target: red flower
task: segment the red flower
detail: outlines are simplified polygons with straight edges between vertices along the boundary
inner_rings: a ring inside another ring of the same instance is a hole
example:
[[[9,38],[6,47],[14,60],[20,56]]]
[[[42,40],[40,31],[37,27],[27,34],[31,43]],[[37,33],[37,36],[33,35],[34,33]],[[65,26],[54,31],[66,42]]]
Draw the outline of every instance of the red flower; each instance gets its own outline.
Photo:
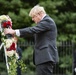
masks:
[[[12,22],[10,21],[3,21],[2,23],[2,27],[4,28],[8,28],[11,27],[12,29]]]
[[[11,43],[13,44],[10,46],[11,47],[6,50],[9,51],[14,50],[15,51],[16,50],[15,45],[15,43]]]

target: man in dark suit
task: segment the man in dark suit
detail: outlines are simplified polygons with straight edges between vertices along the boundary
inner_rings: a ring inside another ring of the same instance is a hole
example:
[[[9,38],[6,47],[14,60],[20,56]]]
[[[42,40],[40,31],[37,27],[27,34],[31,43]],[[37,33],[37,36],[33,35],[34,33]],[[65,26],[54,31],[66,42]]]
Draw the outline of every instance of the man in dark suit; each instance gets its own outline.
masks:
[[[31,10],[29,14],[29,17],[30,15],[32,19],[37,25],[33,27],[29,27],[21,29],[14,30],[12,29],[5,29],[4,33],[7,34],[9,33],[12,34],[19,36],[23,36],[34,35],[35,39],[34,55],[34,62],[36,66],[37,75],[52,75],[53,71],[53,67],[58,61],[58,53],[56,44],[57,32],[57,28],[55,23],[53,19],[47,15],[43,7],[38,5],[37,5],[35,6],[31,9]]]

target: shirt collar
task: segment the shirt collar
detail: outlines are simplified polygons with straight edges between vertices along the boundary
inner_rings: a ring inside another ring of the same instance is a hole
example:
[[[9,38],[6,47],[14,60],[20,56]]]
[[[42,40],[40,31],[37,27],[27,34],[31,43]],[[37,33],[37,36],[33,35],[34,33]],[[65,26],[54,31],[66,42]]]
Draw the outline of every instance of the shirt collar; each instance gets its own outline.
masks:
[[[45,14],[42,18],[41,20],[43,20],[43,18],[47,15]]]

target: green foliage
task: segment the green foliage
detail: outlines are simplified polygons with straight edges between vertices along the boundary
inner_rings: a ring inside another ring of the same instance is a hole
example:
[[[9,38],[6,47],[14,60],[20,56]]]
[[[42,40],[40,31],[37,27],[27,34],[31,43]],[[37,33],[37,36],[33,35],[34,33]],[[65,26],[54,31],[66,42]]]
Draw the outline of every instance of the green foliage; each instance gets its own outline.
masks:
[[[21,70],[23,73],[27,71],[26,70],[27,68],[22,59],[17,61],[17,65],[20,65],[18,66],[22,69]]]
[[[60,62],[64,64],[59,65],[61,66],[59,67],[64,68],[66,67],[66,68],[70,67],[71,69],[72,59],[68,59],[72,57],[67,55],[66,54],[66,59],[65,57],[60,57]],[[65,62],[64,63],[64,61],[65,61]],[[70,65],[70,66],[69,67],[69,65]]]
[[[76,20],[76,15],[74,7],[75,9],[76,5],[76,3],[75,5],[76,1],[72,1],[72,0],[67,1],[63,0],[65,1],[59,0],[55,1],[57,0],[53,0],[49,1],[51,0],[45,0],[47,1],[42,2],[44,1],[40,2],[40,5],[43,5],[47,13],[55,20],[58,30],[58,40],[62,40],[60,41],[65,40],[63,41],[68,40],[76,41],[76,37],[75,39],[76,35],[75,37],[74,35],[76,32],[76,28],[75,30],[76,26],[75,24],[76,24],[75,18]],[[72,37],[74,36],[74,38]],[[71,35],[73,36],[70,36]],[[67,38],[64,38],[65,37]]]
[[[34,75],[35,71],[34,73],[35,69],[35,67],[33,63],[33,46],[29,46],[23,51],[22,56],[23,54],[22,60],[25,60],[26,65],[27,63],[27,68],[26,75]]]
[[[10,60],[7,61],[10,61],[9,64],[10,65],[8,71],[8,75],[17,75],[16,68],[17,70],[17,66],[15,57],[10,57]]]
[[[73,65],[72,67],[73,61],[73,57],[72,53],[73,51],[72,50],[74,49],[73,45],[74,47],[73,42],[69,41],[59,41],[61,42],[57,42],[58,49],[59,55],[59,69],[60,67],[59,71],[61,71],[62,68],[64,74],[69,75],[73,74],[72,73],[72,69]]]
[[[17,67],[21,68],[21,71],[24,72],[26,71],[26,66],[23,61],[24,60],[17,60],[16,61],[15,56],[11,57],[10,56],[8,62],[9,64],[8,75],[17,75]]]

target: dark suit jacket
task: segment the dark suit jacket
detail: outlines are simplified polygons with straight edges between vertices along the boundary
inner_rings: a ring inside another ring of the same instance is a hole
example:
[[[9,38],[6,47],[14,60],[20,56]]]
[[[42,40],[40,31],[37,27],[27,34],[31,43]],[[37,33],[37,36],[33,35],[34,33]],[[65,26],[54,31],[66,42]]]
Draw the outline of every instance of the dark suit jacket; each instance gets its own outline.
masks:
[[[16,51],[18,53],[19,57],[18,61],[19,60],[20,60],[22,56],[22,50],[18,45]]]
[[[24,28],[25,29],[20,29],[20,36],[24,36],[25,35],[26,36],[31,35],[31,34],[35,36],[35,48],[34,46],[35,50],[34,53],[35,63],[36,65],[46,62],[51,61],[55,63],[58,62],[58,53],[56,44],[57,30],[56,25],[52,18],[51,19],[48,15],[44,17],[43,20],[40,21],[36,26],[32,27]]]

